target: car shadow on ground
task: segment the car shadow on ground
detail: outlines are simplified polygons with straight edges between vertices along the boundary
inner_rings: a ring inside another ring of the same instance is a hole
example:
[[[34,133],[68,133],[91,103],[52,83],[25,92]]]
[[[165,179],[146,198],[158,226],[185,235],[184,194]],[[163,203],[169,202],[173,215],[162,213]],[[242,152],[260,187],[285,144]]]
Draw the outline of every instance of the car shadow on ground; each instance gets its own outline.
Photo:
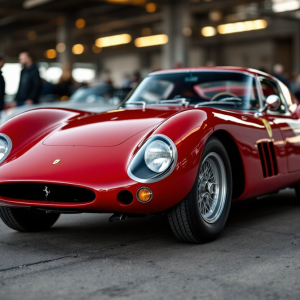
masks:
[[[181,243],[174,238],[168,224],[167,218],[163,216],[150,216],[143,218],[126,219],[125,221],[117,221],[110,224],[108,220],[111,214],[81,214],[77,215],[62,215],[57,223],[53,228],[45,232],[29,233],[22,233],[14,232],[8,229],[2,230],[1,242],[21,244],[34,246],[35,250],[46,251],[51,251],[51,249],[76,252],[91,249],[97,249],[109,247],[122,246],[134,243],[138,243],[149,240],[161,239],[164,245],[168,244]],[[297,208],[300,212],[300,207],[298,207],[294,191],[289,188],[279,193],[267,196],[260,199],[254,199],[233,203],[225,229],[219,239],[221,239],[231,234],[231,227],[244,227],[253,224],[256,226],[263,226],[266,219],[271,217],[271,219],[277,218],[281,215],[285,215],[293,214]]]
[[[300,199],[298,203],[294,190],[288,188],[276,193],[256,198],[243,201],[237,201],[232,203],[231,209],[226,226],[228,227],[232,226],[236,226],[243,222],[253,222],[251,223],[259,222],[269,216],[275,217],[278,215],[283,215],[283,213],[294,212],[296,208],[300,210]]]

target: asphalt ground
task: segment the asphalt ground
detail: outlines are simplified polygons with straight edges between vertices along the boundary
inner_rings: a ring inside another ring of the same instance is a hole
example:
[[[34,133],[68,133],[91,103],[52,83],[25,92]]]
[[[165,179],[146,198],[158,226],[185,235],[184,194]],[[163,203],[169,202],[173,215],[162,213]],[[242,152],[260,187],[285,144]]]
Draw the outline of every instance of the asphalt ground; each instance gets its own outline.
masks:
[[[144,218],[131,219],[120,222],[108,223],[109,215],[90,214],[70,215],[63,215],[50,231],[38,233],[19,233],[7,228],[0,220],[0,300],[16,299],[21,300],[74,299],[182,299],[300,299],[300,210],[293,190],[287,189],[279,193],[256,200],[251,200],[235,203],[232,207],[228,222],[222,234],[216,241],[206,244],[195,245],[182,243],[174,238],[165,218],[156,216]]]

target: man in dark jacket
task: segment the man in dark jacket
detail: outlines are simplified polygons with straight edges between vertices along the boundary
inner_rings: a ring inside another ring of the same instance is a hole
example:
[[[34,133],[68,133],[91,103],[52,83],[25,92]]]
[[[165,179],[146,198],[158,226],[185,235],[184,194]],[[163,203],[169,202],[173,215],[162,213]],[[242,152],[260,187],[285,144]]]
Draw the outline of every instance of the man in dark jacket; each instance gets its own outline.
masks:
[[[5,87],[5,83],[4,78],[2,74],[2,72],[1,70],[4,65],[5,62],[4,57],[4,56],[0,54],[0,113],[3,110],[4,106]]]
[[[19,86],[17,94],[15,98],[18,106],[25,105],[23,104],[29,105],[38,103],[41,90],[41,80],[37,66],[33,62],[31,54],[26,51],[22,51],[19,56],[19,62],[23,65],[23,69],[21,73]]]

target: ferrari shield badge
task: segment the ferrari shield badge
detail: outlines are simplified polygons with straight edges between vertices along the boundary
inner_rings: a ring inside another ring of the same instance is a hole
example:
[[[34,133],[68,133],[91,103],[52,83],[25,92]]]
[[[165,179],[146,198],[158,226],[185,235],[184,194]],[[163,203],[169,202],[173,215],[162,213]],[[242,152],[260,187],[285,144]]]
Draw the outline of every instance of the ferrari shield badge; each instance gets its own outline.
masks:
[[[270,138],[272,138],[272,129],[270,125],[267,120],[263,119],[260,119],[263,123],[265,126],[267,131]]]
[[[58,164],[61,160],[59,159],[57,159],[53,162],[53,166],[54,165]]]

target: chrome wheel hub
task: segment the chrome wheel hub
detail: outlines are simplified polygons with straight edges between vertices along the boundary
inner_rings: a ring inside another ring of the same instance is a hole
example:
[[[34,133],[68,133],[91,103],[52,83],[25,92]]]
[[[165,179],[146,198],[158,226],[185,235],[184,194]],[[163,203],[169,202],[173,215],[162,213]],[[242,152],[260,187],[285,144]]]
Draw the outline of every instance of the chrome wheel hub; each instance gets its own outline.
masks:
[[[227,185],[225,167],[223,162],[221,158],[217,153],[212,152],[207,155],[203,161],[200,169],[200,173],[198,181],[198,200],[199,210],[202,217],[207,223],[215,223],[219,218],[223,212],[226,200],[227,190]]]

